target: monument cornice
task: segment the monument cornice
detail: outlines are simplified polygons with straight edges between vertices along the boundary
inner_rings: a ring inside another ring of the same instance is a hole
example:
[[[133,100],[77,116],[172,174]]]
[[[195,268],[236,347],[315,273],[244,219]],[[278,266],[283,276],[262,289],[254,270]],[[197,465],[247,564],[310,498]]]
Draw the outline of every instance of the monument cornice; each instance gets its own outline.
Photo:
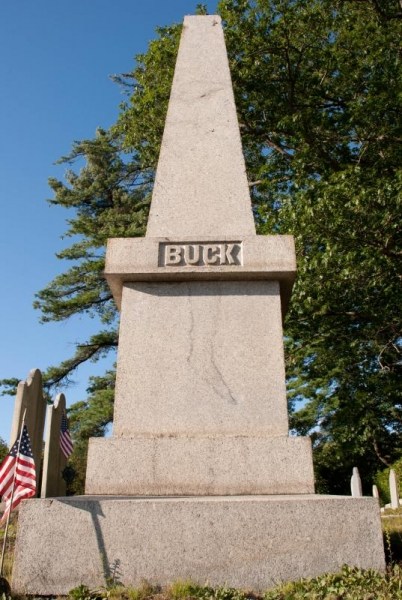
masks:
[[[265,280],[278,281],[280,285],[282,309],[283,315],[286,312],[296,274],[296,259],[293,235],[248,236],[225,236],[203,236],[196,240],[194,236],[170,237],[117,238],[108,240],[104,275],[107,280],[118,308],[121,306],[122,288],[125,283],[141,282],[145,281],[154,282],[233,280]]]

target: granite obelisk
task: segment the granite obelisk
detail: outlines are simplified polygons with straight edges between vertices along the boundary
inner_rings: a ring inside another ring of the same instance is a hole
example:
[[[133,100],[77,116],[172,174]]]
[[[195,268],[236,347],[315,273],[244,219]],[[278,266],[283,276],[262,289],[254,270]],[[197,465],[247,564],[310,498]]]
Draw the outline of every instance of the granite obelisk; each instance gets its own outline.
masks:
[[[163,585],[179,579],[260,590],[283,581],[337,570],[345,563],[362,567],[385,568],[378,501],[373,498],[315,496],[310,439],[288,436],[282,332],[282,319],[288,303],[296,269],[293,239],[289,236],[256,236],[222,29],[218,16],[185,17],[147,230],[144,239],[115,239],[108,242],[105,274],[121,313],[113,435],[107,439],[92,439],[89,447],[86,496],[29,501],[21,509],[13,582],[15,592],[35,594],[64,594],[80,583],[93,587],[104,584],[118,561],[121,582],[138,586],[143,579]]]
[[[291,236],[256,236],[251,203],[223,34],[219,17],[186,17],[177,61],[145,239],[117,239],[108,241],[106,274],[121,312],[113,438],[91,440],[86,485],[87,494],[230,494],[313,493],[314,487],[310,440],[288,436],[281,304],[286,305],[295,273],[295,254]]]

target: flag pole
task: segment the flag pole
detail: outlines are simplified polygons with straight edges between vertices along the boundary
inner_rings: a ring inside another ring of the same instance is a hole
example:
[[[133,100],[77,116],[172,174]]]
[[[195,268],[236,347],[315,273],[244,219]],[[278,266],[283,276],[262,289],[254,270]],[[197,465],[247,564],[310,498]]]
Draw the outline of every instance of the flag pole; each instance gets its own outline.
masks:
[[[18,443],[17,457],[14,470],[12,488],[10,501],[5,530],[4,532],[3,545],[0,566],[0,579],[3,574],[3,570],[5,554],[6,544],[9,526],[12,505],[14,496],[16,477],[18,464],[18,460],[25,421],[27,409],[25,408],[23,415]]]

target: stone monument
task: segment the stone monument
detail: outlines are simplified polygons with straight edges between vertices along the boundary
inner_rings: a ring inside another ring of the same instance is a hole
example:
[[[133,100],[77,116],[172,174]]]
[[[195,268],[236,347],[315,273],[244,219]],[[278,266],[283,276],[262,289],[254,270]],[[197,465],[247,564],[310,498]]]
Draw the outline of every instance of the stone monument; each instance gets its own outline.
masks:
[[[34,500],[25,502],[21,510],[13,579],[15,593],[64,594],[80,583],[93,587],[104,584],[117,563],[122,583],[137,586],[143,579],[164,585],[181,578],[203,583],[261,589],[286,580],[337,570],[345,563],[362,567],[385,568],[377,499],[315,496],[310,439],[288,436],[282,324],[296,270],[294,246],[291,236],[256,236],[221,23],[218,16],[185,17],[146,235],[144,239],[115,239],[108,242],[105,274],[121,313],[113,436],[90,441],[85,497]]]
[[[67,461],[65,456],[61,450],[60,441],[60,437],[62,417],[66,409],[66,400],[64,394],[60,393],[56,397],[53,404],[47,407],[44,451],[41,489],[41,498],[47,497],[64,496],[66,493],[66,483],[63,477],[63,471],[66,467]]]
[[[32,369],[28,374],[27,379],[19,382],[17,387],[9,446],[11,448],[17,439],[21,430],[22,421],[25,413],[25,420],[30,438],[31,444],[36,470],[36,481],[40,481],[40,471],[43,446],[43,435],[45,423],[47,401],[43,393],[42,375],[40,369]]]

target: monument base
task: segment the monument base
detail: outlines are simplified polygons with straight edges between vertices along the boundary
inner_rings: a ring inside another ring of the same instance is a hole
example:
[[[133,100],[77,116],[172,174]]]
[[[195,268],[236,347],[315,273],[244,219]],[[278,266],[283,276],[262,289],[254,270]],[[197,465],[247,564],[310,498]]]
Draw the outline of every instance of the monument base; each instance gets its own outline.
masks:
[[[87,495],[176,496],[189,496],[255,494],[314,494],[314,476],[310,438],[281,436],[272,437],[241,435],[160,435],[144,434],[131,437],[90,438],[85,491]]]
[[[158,497],[148,498],[87,496],[49,499],[32,499],[21,503],[12,586],[14,594],[65,595],[75,586],[83,584],[93,588],[104,585],[112,578],[128,586],[140,586],[144,579],[152,583],[166,585],[179,579],[215,586],[230,586],[251,590],[264,590],[281,582],[338,571],[343,564],[383,570],[385,565],[378,499],[314,495],[286,496],[178,497]]]

